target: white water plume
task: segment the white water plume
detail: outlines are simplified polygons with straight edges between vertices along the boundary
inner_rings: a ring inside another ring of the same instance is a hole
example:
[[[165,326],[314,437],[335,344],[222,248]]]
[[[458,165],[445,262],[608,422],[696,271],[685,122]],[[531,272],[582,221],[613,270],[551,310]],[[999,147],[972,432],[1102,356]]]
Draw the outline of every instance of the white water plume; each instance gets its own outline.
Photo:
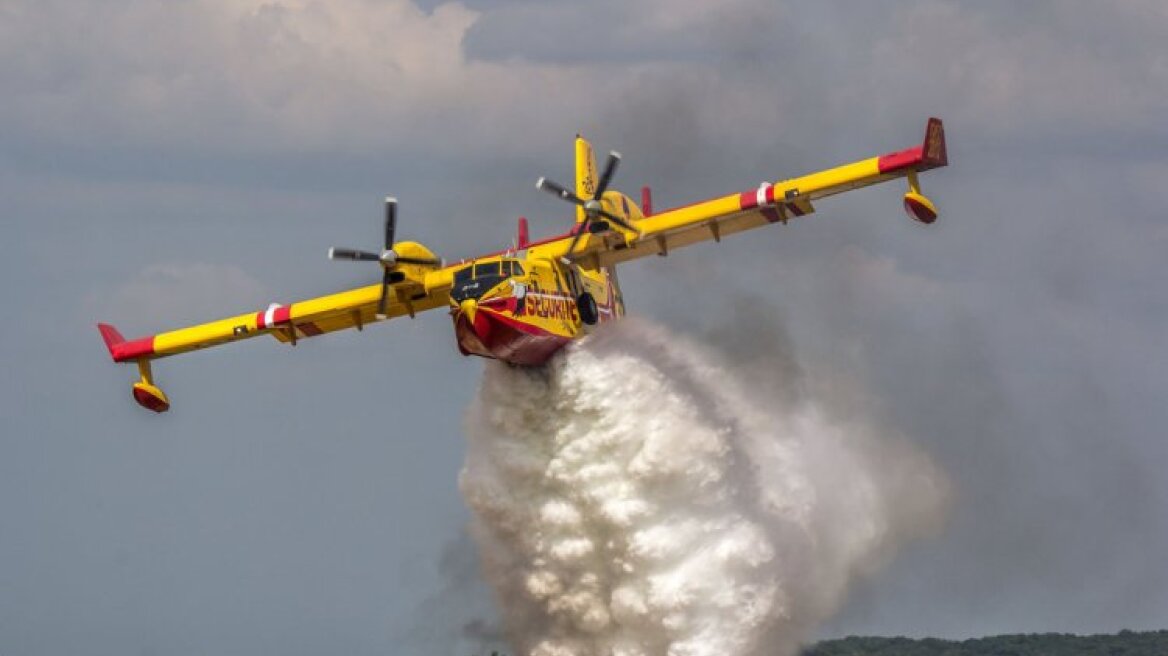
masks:
[[[543,369],[522,369],[490,362],[467,420],[468,449],[460,486],[472,510],[486,576],[495,590],[510,640],[519,653],[534,656],[735,656],[788,654],[841,604],[851,581],[885,562],[899,544],[937,528],[949,494],[946,479],[928,458],[900,438],[882,436],[860,422],[833,418],[820,404],[796,394],[777,394],[724,368],[715,352],[644,321],[627,318],[566,350]]]

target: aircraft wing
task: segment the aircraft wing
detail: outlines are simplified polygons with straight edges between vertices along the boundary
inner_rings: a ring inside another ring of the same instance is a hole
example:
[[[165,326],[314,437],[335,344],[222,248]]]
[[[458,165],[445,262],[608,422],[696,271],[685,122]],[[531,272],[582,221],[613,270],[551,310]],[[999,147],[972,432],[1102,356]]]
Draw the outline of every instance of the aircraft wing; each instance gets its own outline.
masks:
[[[268,334],[282,342],[295,345],[299,340],[350,328],[362,329],[365,325],[448,305],[451,271],[447,269],[426,272],[424,285],[414,278],[390,285],[385,317],[376,316],[382,285],[376,284],[284,305],[275,303],[265,309],[127,341],[111,324],[97,324],[114,362],[137,362],[142,380],[134,385],[134,396],[141,405],[158,412],[167,410],[170,402],[152,382],[150,364],[152,360]]]
[[[791,179],[762,184],[756,188],[652,214],[636,222],[639,234],[616,230],[589,235],[581,240],[571,259],[583,265],[604,266],[651,255],[665,255],[678,248],[709,240],[719,241],[728,235],[806,215],[814,211],[813,202],[832,195],[903,177],[909,178],[909,192],[905,197],[905,208],[919,221],[931,224],[937,213],[931,202],[920,193],[916,173],[948,165],[943,126],[940,119],[932,118],[928,122],[924,141],[921,145]]]

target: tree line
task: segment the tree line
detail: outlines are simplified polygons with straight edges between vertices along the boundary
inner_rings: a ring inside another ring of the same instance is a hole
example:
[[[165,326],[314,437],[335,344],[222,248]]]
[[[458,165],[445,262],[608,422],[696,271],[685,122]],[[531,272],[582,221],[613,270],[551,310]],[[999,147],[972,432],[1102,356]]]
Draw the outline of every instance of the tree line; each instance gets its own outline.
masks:
[[[1027,634],[1005,635],[956,641],[933,638],[913,639],[902,637],[850,637],[819,642],[804,649],[799,656],[1168,656],[1168,630],[1140,632],[1125,630],[1118,633],[1081,636],[1070,634]],[[491,651],[490,656],[507,656],[500,652]]]
[[[905,638],[855,637],[823,641],[803,649],[801,656],[1164,656],[1168,655],[1168,631],[1137,632],[1125,630],[1115,634],[1079,636],[1070,634],[1029,634],[1007,635],[957,641],[943,640],[934,638],[914,639]]]

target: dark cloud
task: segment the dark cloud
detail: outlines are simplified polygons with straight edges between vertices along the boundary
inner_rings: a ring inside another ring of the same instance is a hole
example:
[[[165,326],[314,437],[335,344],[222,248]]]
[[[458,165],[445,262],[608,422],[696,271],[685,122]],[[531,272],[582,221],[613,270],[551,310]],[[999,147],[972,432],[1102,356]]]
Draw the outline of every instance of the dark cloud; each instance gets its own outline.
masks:
[[[427,654],[447,654],[466,653],[485,656],[492,651],[507,651],[507,643],[499,620],[492,606],[490,592],[483,579],[479,565],[480,556],[473,540],[465,532],[461,532],[445,545],[438,560],[438,571],[443,580],[441,586],[418,604],[417,609],[405,624],[399,645],[410,653]]]

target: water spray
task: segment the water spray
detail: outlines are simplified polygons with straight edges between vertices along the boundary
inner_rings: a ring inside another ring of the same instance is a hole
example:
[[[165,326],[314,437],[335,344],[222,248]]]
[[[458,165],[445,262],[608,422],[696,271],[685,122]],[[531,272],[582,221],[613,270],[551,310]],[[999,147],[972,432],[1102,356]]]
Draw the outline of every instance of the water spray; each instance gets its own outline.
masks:
[[[510,639],[518,653],[533,656],[734,656],[789,654],[842,604],[851,581],[885,562],[902,542],[935,531],[947,502],[947,481],[931,460],[902,439],[881,435],[865,424],[836,418],[813,399],[777,400],[726,369],[714,351],[642,320],[628,319],[595,334],[538,370],[488,363],[479,393],[467,416],[468,449],[460,485],[474,515],[473,530]]]

